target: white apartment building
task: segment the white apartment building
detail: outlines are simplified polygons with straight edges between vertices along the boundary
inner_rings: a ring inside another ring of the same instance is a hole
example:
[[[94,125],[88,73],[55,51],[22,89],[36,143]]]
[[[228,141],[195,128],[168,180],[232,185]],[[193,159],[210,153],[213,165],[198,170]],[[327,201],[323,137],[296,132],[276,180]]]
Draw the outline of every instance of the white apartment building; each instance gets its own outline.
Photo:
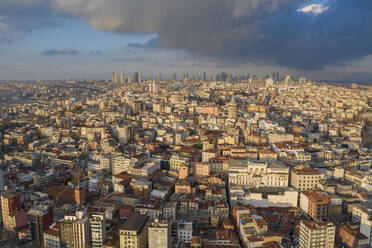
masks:
[[[106,223],[105,216],[104,212],[102,213],[94,213],[90,215],[89,219],[91,236],[92,248],[101,248],[106,240]]]
[[[287,188],[264,188],[258,189],[250,188],[244,188],[241,186],[234,185],[230,185],[229,190],[230,199],[230,203],[232,207],[238,204],[243,205],[251,205],[255,207],[297,207],[298,193],[295,189],[289,187]]]
[[[112,157],[112,174],[115,175],[125,171],[128,171],[130,167],[131,168],[135,166],[138,160],[135,158],[129,158],[121,155],[117,155]]]
[[[282,163],[278,161],[268,161],[246,160],[232,160],[229,164],[229,171],[228,176],[229,180],[229,184],[246,186],[258,188],[265,187],[288,187],[289,173],[289,168]]]
[[[321,248],[334,248],[335,235],[336,229],[335,225],[331,222],[318,222],[303,220],[300,225],[300,231],[299,244],[301,248],[314,248],[312,247]]]

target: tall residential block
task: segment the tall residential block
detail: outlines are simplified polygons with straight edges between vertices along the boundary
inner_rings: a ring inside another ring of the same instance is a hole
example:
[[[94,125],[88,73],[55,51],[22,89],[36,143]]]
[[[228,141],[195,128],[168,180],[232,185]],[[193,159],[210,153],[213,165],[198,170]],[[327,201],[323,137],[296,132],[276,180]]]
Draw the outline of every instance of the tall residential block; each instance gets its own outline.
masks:
[[[329,222],[318,222],[303,220],[300,225],[299,247],[304,248],[310,248],[314,247],[319,248],[334,248],[336,227],[333,223]]]

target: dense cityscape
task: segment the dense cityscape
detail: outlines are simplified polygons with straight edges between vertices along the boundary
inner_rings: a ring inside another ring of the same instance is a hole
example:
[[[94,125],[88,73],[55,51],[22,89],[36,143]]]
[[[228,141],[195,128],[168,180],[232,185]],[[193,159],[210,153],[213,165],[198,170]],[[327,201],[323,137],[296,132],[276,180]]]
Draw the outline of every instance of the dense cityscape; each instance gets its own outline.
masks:
[[[114,72],[109,80],[28,81],[0,81],[0,158],[1,222],[0,247],[85,248],[179,248],[183,247],[254,248],[298,247],[303,248],[372,247],[372,86],[360,84],[343,84],[316,82],[303,77],[297,78],[275,72],[262,77],[224,73],[211,76],[204,72],[176,74],[166,80],[158,73],[141,77],[141,73]]]

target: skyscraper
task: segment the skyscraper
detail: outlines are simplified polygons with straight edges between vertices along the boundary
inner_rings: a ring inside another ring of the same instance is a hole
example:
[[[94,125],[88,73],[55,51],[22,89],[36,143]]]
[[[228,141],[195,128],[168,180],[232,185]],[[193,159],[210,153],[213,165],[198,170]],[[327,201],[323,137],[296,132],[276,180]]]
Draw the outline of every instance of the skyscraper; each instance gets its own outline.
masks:
[[[140,82],[141,84],[141,73],[139,72],[135,72],[133,76],[133,80],[134,82],[139,84]]]
[[[157,80],[160,81],[161,81],[161,72],[158,72],[157,76]]]
[[[113,83],[117,83],[118,81],[118,73],[117,72],[113,72],[112,77],[112,81]]]
[[[203,81],[206,81],[207,80],[207,76],[206,72],[203,72]]]
[[[173,75],[173,80],[177,80],[177,76],[175,72]]]
[[[121,72],[120,75],[120,80],[121,84],[124,84],[125,82],[124,72]]]

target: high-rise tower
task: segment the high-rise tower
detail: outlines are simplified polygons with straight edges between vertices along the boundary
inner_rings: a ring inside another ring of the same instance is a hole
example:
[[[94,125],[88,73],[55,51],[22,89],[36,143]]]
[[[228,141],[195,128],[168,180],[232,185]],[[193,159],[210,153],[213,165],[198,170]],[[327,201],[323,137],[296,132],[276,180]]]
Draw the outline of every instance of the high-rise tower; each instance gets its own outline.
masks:
[[[117,72],[113,72],[112,77],[112,81],[113,83],[117,83],[118,81],[118,73]]]
[[[125,82],[124,72],[121,72],[120,75],[120,80],[121,84],[124,84]]]

